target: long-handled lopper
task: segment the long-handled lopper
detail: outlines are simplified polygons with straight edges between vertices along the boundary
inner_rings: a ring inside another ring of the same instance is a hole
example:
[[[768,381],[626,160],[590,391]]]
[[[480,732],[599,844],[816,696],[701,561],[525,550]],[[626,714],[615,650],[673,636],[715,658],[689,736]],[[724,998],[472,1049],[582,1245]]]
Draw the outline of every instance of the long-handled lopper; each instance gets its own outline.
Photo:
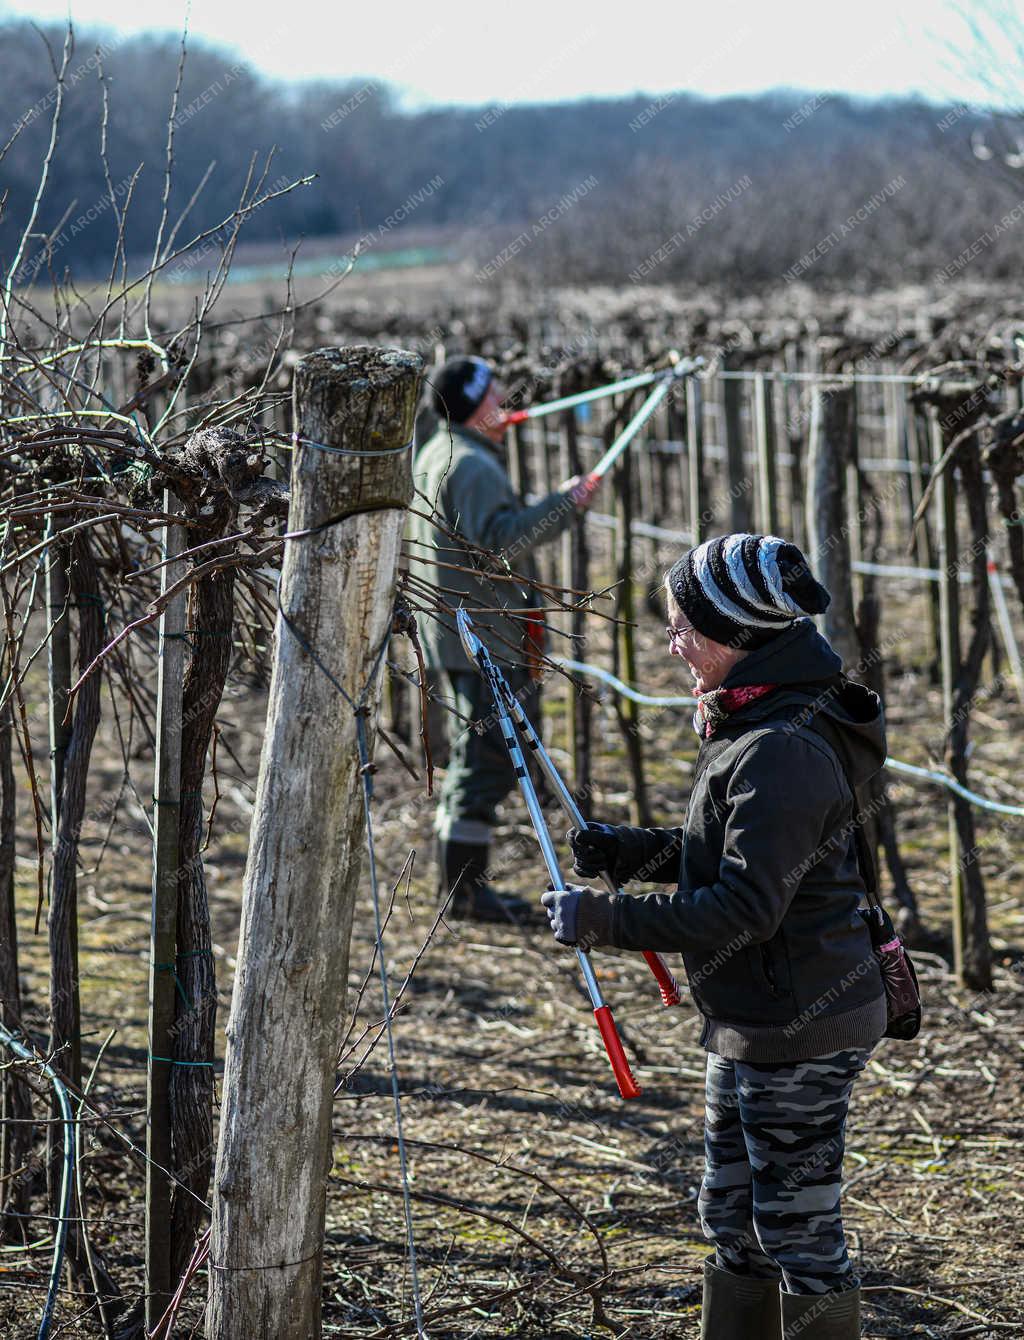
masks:
[[[654,388],[628,423],[585,478],[594,488],[604,476],[669,393],[675,381],[698,372],[706,361],[701,357],[682,359],[674,355],[675,360],[669,368],[652,373],[642,374],[607,386],[569,396],[524,410],[513,411],[503,417],[506,424],[513,424],[571,407],[604,396],[654,383]]]
[[[530,748],[536,755],[539,765],[554,789],[565,813],[575,827],[586,830],[588,824],[519,701],[505,678],[499,673],[501,687],[508,709]],[[681,989],[662,956],[654,951],[643,951],[643,955],[658,983],[663,1003],[666,1007],[681,1004]],[[604,872],[601,878],[610,892],[616,894],[621,892],[609,873]]]
[[[562,892],[566,887],[550,835],[516,735],[506,696],[507,682],[472,628],[470,618],[461,609],[456,612],[457,623],[463,646],[470,660],[476,664],[491,690],[499,723],[545,862],[552,887]],[[575,950],[594,1013],[621,1096],[626,1099],[639,1097],[641,1090],[632,1074],[609,1006],[605,1003],[588,953],[577,946]]]

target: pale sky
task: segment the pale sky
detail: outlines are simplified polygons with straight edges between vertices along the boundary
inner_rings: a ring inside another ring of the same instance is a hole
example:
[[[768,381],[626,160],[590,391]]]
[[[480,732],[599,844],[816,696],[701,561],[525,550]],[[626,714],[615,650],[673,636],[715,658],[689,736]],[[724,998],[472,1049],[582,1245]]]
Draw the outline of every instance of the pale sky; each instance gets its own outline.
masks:
[[[741,0],[713,5],[657,0],[600,10],[592,0],[515,0],[514,5],[447,0],[431,5],[418,1],[290,0],[283,6],[258,6],[251,0],[195,0],[188,20],[191,34],[230,47],[265,74],[290,80],[382,78],[403,88],[402,105],[410,108],[439,103],[513,103],[686,90],[713,96],[783,87],[877,95],[916,92],[939,101],[975,100],[979,94],[946,51],[949,43],[963,47],[964,24],[951,0],[858,0],[854,3],[824,4],[819,0]],[[158,12],[133,0],[71,0],[70,13],[77,25],[130,33],[153,28],[179,32],[187,7],[161,4]],[[0,15],[61,21],[69,14],[68,0],[17,2],[0,7]],[[973,12],[985,10],[984,0],[972,0]]]

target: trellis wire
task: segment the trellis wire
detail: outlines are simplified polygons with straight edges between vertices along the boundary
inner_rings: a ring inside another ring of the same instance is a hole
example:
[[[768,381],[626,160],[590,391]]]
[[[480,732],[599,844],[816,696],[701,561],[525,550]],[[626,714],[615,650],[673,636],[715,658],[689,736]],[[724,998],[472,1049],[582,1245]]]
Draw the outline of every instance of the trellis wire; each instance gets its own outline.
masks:
[[[70,1201],[76,1159],[75,1126],[65,1086],[49,1063],[20,1042],[4,1025],[0,1022],[0,1040],[19,1056],[38,1065],[43,1073],[52,1083],[61,1109],[64,1132],[61,1184],[61,1210],[55,1234],[54,1251],[48,1281],[46,1298],[36,1340],[45,1340],[50,1331],[64,1257],[70,1213]]]
[[[567,658],[552,656],[548,660],[562,667],[598,680],[609,685],[616,693],[640,705],[656,707],[685,706],[697,706],[698,698],[687,695],[649,695],[634,689],[612,673],[600,667]],[[1014,805],[991,800],[965,787],[947,774],[887,756],[883,767],[943,786],[978,807],[994,812],[1024,817],[1024,804]]]

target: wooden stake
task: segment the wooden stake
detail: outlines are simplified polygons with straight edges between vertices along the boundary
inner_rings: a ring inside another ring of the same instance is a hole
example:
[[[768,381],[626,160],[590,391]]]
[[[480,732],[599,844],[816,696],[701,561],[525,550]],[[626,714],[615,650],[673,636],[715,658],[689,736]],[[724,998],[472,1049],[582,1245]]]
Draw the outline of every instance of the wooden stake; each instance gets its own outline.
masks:
[[[169,1100],[175,1000],[176,923],[178,908],[179,834],[182,705],[185,650],[186,592],[170,599],[160,618],[154,789],[154,836],[150,949],[147,1088],[146,1243],[146,1329],[154,1330],[173,1293],[171,1265],[171,1182],[161,1169],[170,1169],[172,1161],[171,1117]],[[173,559],[185,548],[184,527],[168,524],[163,531],[161,559]],[[185,575],[185,561],[175,561],[161,568],[161,592],[165,592]],[[170,490],[164,490],[163,509],[169,516],[182,512],[181,503]]]
[[[813,394],[807,473],[807,505],[808,557],[817,577],[830,593],[832,600],[826,612],[818,618],[825,634],[847,667],[855,665],[860,657],[855,628],[847,507],[846,470],[852,454],[853,402],[851,386],[838,384],[815,384]]]
[[[750,532],[752,525],[751,491],[746,469],[741,414],[744,382],[740,379],[721,378],[726,456],[726,486],[729,498],[729,523],[731,532]],[[723,365],[725,370],[735,370],[742,362],[742,352],[726,354]]]
[[[280,582],[280,617],[243,894],[238,961],[228,1028],[213,1206],[207,1336],[212,1340],[265,1335],[280,1340],[315,1340],[321,1333],[322,1250],[337,1048],[345,1012],[351,926],[365,851],[365,826],[356,713],[337,686],[361,708],[366,739],[372,743],[376,729],[382,660],[378,656],[391,627],[401,535],[412,490],[410,453],[396,450],[411,439],[423,360],[413,352],[359,347],[315,350],[298,363],[293,391],[300,443],[293,455],[289,529]],[[364,454],[347,457],[302,443],[302,439]]]
[[[759,528],[763,533],[776,534],[779,525],[776,462],[776,429],[774,415],[774,388],[764,374],[760,372],[755,381],[754,407],[758,471]]]
[[[961,651],[959,593],[959,564],[956,521],[956,497],[953,467],[943,470],[935,492],[935,527],[937,558],[939,570],[940,650],[943,716],[948,728],[953,718],[955,690],[960,667]],[[955,970],[959,978],[963,970],[966,922],[965,911],[963,865],[954,797],[950,796],[947,804],[949,861]],[[932,465],[941,458],[945,447],[939,414],[931,407],[928,418]]]
[[[591,792],[591,756],[592,700],[583,681],[569,680],[568,720],[573,768],[573,787],[578,801],[588,810],[592,807],[585,803]],[[576,590],[589,590],[589,552],[585,513],[576,511],[569,529],[564,534],[563,570],[565,583]],[[575,413],[569,409],[562,417],[563,469],[566,478],[583,473]],[[586,661],[586,613],[581,609],[576,609],[569,615],[570,653],[572,659]]]
[[[703,383],[695,376],[686,379],[686,415],[687,437],[686,465],[687,475],[687,494],[689,501],[689,522],[693,546],[699,545],[706,538],[710,520],[706,484],[704,450],[703,401]]]
[[[632,569],[632,453],[626,451],[615,465],[614,474],[617,526],[615,533],[616,557],[616,617],[619,621],[616,644],[616,672],[630,684],[638,683],[637,659],[635,641],[635,593]],[[639,704],[616,694],[615,706],[625,744],[633,786],[631,804],[632,822],[644,826],[651,824],[644,772]]]

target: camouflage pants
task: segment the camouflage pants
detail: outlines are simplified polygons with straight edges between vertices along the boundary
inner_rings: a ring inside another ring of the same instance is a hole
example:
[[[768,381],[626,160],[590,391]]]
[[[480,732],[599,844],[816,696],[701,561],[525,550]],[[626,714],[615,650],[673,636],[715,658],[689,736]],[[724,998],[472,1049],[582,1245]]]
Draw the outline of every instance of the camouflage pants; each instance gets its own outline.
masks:
[[[847,1253],[839,1202],[846,1119],[853,1082],[868,1060],[870,1049],[844,1050],[807,1061],[787,1063],[748,1063],[707,1055],[705,1126],[705,1172],[699,1198],[700,1223],[706,1237],[716,1245],[716,1265],[738,1274],[779,1278],[788,1293],[811,1294],[850,1289],[859,1283]]]

